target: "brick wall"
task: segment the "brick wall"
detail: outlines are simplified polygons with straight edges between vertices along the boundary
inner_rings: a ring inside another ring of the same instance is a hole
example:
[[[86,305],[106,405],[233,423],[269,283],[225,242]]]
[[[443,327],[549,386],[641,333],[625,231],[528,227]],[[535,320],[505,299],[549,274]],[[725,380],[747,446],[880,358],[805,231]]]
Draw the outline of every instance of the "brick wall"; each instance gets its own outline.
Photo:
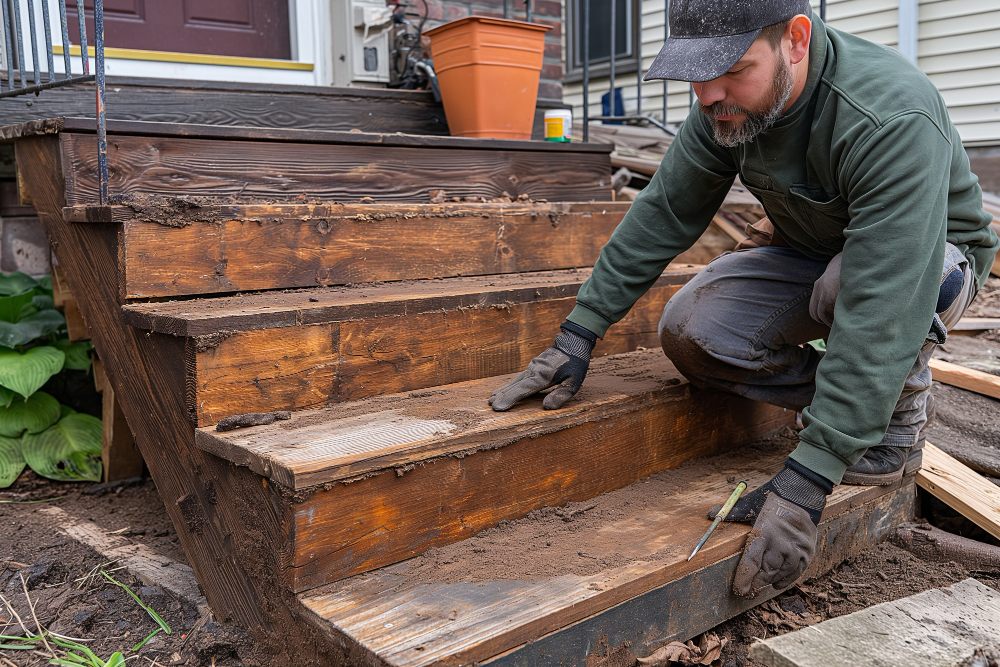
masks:
[[[539,99],[558,102],[562,102],[563,74],[562,43],[562,6],[560,0],[532,0],[532,22],[551,26],[551,30],[546,33],[544,62],[539,87]],[[428,19],[424,30],[428,30],[446,22],[472,15],[503,18],[503,0],[426,0],[428,8]],[[523,0],[509,0],[510,18],[523,20],[525,16]],[[411,3],[418,9],[422,8],[421,2]]]

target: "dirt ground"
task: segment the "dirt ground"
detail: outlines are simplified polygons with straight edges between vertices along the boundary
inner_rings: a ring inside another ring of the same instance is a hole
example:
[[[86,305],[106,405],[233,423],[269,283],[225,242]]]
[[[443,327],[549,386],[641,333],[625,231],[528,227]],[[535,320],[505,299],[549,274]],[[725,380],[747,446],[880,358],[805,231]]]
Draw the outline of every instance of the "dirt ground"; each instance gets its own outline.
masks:
[[[105,660],[115,651],[123,650],[131,665],[254,665],[253,652],[238,628],[222,625],[196,607],[197,600],[177,599],[161,586],[146,585],[96,551],[61,533],[43,508],[53,507],[182,564],[186,559],[151,479],[103,490],[98,485],[67,485],[43,480],[28,471],[0,498],[0,635],[20,635],[36,632],[35,621],[54,632],[78,639]],[[954,563],[928,563],[886,542],[846,562],[824,576],[802,582],[780,596],[717,627],[714,632],[729,640],[717,667],[757,666],[746,657],[750,645],[755,641],[935,587],[945,586],[971,576],[1000,589],[1000,571],[970,571]],[[929,438],[952,453],[1000,461],[1000,402],[936,383],[933,389],[938,416]],[[937,355],[965,363],[975,359],[995,359],[1000,349],[1000,331],[961,340],[955,336]],[[922,513],[941,528],[986,541],[990,540],[963,519],[922,494]],[[157,628],[156,621],[121,588],[100,575],[102,568],[131,589],[170,625],[171,634],[158,633],[137,652],[130,649]],[[48,664],[50,653],[0,649],[0,665],[20,667]],[[971,316],[1000,316],[1000,279],[991,279],[983,299]],[[35,610],[28,607],[25,587]]]

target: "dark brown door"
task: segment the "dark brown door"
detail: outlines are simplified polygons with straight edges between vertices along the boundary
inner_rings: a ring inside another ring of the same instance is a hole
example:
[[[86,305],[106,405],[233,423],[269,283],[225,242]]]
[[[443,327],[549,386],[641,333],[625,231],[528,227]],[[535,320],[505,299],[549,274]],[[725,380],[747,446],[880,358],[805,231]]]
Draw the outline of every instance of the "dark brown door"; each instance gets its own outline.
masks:
[[[286,59],[291,59],[290,22],[288,0],[104,0],[105,32],[105,47],[127,48],[218,55]],[[71,43],[80,44],[75,0],[67,0]],[[93,0],[84,0],[88,29],[88,45],[93,45]]]

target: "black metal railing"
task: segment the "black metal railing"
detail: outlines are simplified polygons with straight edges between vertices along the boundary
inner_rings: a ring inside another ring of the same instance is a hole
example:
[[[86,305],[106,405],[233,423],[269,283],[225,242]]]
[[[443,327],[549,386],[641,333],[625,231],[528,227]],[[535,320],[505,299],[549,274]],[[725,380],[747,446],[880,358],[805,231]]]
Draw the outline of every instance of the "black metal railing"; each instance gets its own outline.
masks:
[[[590,95],[590,52],[589,47],[590,25],[590,0],[578,0],[582,9],[581,52],[582,56],[583,134],[582,138],[585,143],[589,140],[589,125],[591,121],[606,122],[645,122],[659,128],[671,136],[675,133],[667,126],[668,106],[668,96],[667,81],[663,80],[662,103],[662,120],[642,113],[642,91],[643,81],[641,36],[637,45],[636,84],[636,113],[632,115],[616,115],[616,19],[615,2],[620,0],[612,0],[609,25],[610,33],[609,100],[610,115],[591,116],[589,103]],[[669,36],[669,0],[664,0],[664,40]],[[820,17],[825,23],[826,17],[826,0],[820,0]],[[689,88],[689,106],[693,106],[694,102],[693,88]],[[637,20],[642,21],[641,0],[639,0],[639,8]]]
[[[59,24],[63,62],[63,74],[56,72],[54,43],[48,0],[39,0],[42,17],[42,31],[38,31],[35,0],[26,0],[27,26],[31,51],[25,50],[24,23],[22,16],[21,0],[0,0],[3,23],[3,51],[6,67],[6,90],[0,77],[0,98],[20,96],[34,93],[38,95],[44,90],[96,80],[96,105],[98,144],[98,162],[101,206],[107,203],[108,185],[105,97],[103,0],[94,0],[94,38],[95,72],[90,72],[86,22],[83,0],[75,0],[79,21],[81,74],[73,74],[67,15],[66,0],[59,0]],[[39,57],[40,40],[44,39],[45,61]],[[30,73],[27,65],[30,56]]]

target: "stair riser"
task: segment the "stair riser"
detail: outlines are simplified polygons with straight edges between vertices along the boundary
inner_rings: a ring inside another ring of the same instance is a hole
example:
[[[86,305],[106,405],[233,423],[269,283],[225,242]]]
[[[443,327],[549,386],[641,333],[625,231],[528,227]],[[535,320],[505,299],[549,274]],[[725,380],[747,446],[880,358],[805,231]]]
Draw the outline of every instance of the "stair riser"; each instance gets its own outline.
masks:
[[[115,165],[109,188],[116,194],[186,195],[223,198],[233,201],[294,201],[304,199],[356,202],[364,196],[384,201],[428,202],[431,190],[444,190],[449,197],[501,197],[505,192],[514,199],[523,194],[531,198],[564,201],[611,200],[611,167],[609,154],[595,152],[502,150],[471,147],[433,147],[307,143],[200,138],[115,135],[112,129],[108,136],[108,163]],[[91,204],[98,200],[97,155],[93,148],[94,135],[64,134],[60,136],[64,164],[69,164],[66,195],[67,205]]]
[[[188,347],[189,406],[198,426],[212,425],[225,416],[244,413],[302,409],[372,396],[420,389],[521,371],[532,358],[551,345],[559,326],[575,305],[575,294],[561,298],[485,307],[470,307],[400,316],[236,332],[209,348],[204,341],[193,339]],[[657,326],[665,303],[682,285],[660,284],[653,287],[595,349],[595,355],[616,354],[644,347],[658,347]]]
[[[292,537],[287,582],[297,592],[405,559],[435,547],[461,540],[502,521],[522,517],[534,509],[583,500],[631,483],[660,470],[675,467],[690,459],[719,453],[772,432],[792,422],[794,413],[711,391],[685,393],[661,397],[662,402],[637,408],[634,400],[623,396],[620,408],[613,414],[583,416],[579,424],[548,433],[497,434],[497,443],[509,444],[459,457],[445,457],[400,469],[387,471],[317,492],[294,508],[294,522],[287,528]]]
[[[164,221],[178,226],[133,219],[124,223],[122,230],[123,295],[127,298],[167,297],[371,282],[554,270],[591,266],[629,207],[624,203],[600,204],[483,205],[470,207],[465,214],[441,213],[442,206],[295,207],[293,214],[284,207],[255,207],[247,218],[206,221],[195,217],[176,218],[163,212]],[[216,212],[205,212],[205,218],[214,219]]]

